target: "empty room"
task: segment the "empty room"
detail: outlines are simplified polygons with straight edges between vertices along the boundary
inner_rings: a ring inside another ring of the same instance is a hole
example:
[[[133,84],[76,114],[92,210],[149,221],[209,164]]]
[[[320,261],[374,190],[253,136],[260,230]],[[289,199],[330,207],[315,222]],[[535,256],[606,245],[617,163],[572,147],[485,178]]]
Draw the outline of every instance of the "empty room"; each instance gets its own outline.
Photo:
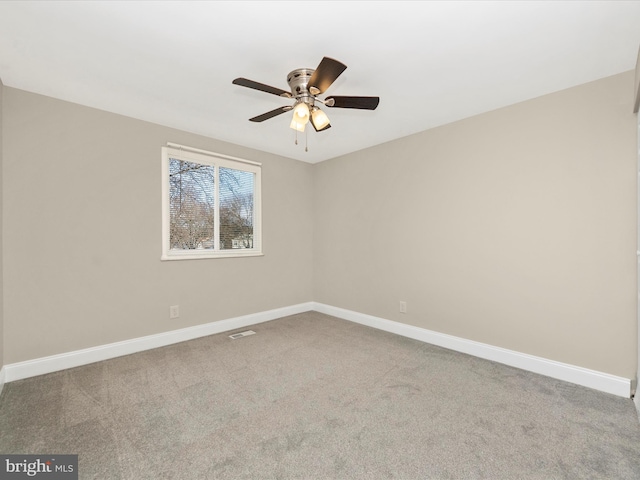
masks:
[[[199,1],[2,1],[0,9],[0,478],[114,479],[640,479],[638,283],[638,194],[640,75],[640,2],[628,1]]]

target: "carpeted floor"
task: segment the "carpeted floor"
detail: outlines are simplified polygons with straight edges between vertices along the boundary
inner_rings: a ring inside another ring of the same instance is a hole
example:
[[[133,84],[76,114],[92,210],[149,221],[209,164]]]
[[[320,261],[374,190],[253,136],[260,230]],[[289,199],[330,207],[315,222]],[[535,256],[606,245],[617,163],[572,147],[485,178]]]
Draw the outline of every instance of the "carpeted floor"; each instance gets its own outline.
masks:
[[[0,453],[43,454],[79,454],[80,479],[384,479],[640,479],[640,426],[632,401],[450,351],[310,311],[251,327],[257,334],[232,341],[222,334],[51,374],[6,384],[0,398]]]

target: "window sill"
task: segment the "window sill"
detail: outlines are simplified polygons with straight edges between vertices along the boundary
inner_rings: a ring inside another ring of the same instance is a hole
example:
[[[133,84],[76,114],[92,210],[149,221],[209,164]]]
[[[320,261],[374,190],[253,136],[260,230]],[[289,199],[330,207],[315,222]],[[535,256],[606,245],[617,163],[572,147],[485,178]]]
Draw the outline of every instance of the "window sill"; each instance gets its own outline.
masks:
[[[253,257],[263,256],[265,255],[261,252],[254,251],[243,253],[233,251],[228,253],[206,253],[202,252],[192,253],[183,253],[163,254],[160,259],[162,261],[189,260],[212,259],[230,258]]]

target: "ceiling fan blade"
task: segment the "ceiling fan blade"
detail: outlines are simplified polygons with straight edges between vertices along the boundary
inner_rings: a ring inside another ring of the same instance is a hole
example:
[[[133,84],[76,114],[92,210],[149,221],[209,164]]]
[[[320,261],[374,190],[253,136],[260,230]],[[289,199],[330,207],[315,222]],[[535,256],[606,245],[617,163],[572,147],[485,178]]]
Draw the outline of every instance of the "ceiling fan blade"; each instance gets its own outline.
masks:
[[[284,106],[273,110],[257,116],[250,119],[249,120],[253,122],[261,122],[269,119],[286,112],[292,110],[293,106]]]
[[[324,57],[312,75],[308,83],[308,87],[312,94],[316,95],[324,92],[339,76],[347,67],[347,66],[338,61],[328,57]],[[316,89],[318,93],[314,93]]]
[[[332,96],[325,99],[325,105],[329,107],[361,109],[371,110],[375,110],[379,103],[379,97],[348,96]]]
[[[240,77],[233,80],[232,83],[238,85],[262,91],[287,98],[291,98],[292,96],[290,92],[274,87],[244,78]]]

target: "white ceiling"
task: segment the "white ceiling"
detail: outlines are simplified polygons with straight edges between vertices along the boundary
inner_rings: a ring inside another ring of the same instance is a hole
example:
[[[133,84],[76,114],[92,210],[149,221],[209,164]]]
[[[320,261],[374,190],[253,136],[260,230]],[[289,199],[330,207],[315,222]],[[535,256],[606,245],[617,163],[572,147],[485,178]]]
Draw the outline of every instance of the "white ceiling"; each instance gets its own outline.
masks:
[[[495,2],[343,1],[124,2],[0,1],[0,77],[5,85],[141,119],[312,163],[321,161],[524,100],[633,69],[640,44],[640,2],[596,1],[499,1]],[[376,111],[325,108],[333,127],[322,133],[308,132],[309,152],[304,151],[304,133],[296,147],[288,113],[257,124],[247,119],[291,102],[273,95],[233,85],[233,78],[244,77],[287,90],[286,74],[299,67],[315,68],[324,55],[334,58],[349,66],[324,95],[373,95],[382,98]]]

